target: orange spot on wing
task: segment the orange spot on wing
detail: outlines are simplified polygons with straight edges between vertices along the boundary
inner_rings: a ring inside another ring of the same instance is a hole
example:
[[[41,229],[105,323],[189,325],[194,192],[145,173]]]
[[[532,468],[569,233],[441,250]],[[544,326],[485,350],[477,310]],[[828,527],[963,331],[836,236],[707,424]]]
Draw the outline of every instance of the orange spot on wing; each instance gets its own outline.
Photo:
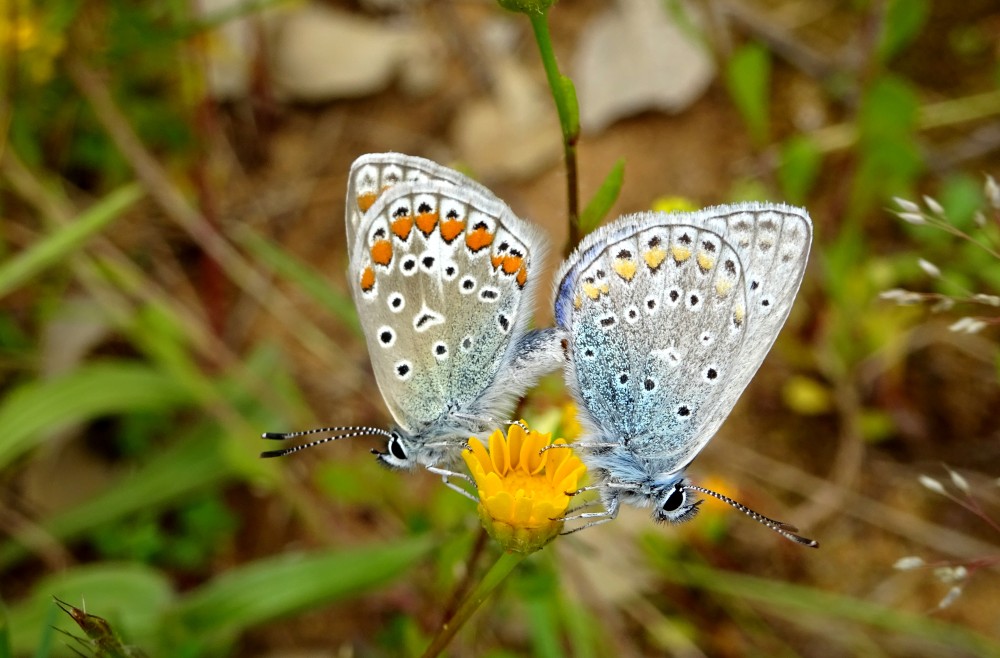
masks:
[[[372,192],[366,192],[358,195],[356,201],[359,210],[363,213],[367,212],[377,199],[380,193]]]
[[[437,224],[439,217],[438,213],[434,212],[430,212],[428,213],[421,213],[417,215],[415,222],[418,228],[425,236],[429,236]]]
[[[405,242],[408,238],[414,223],[412,216],[402,216],[393,220],[390,227],[394,235],[395,235],[401,240]]]
[[[507,256],[503,258],[502,265],[503,272],[508,275],[513,274],[521,268],[523,262],[523,258],[516,256]]]
[[[491,255],[491,263],[494,269],[498,269],[504,261],[504,255]]]
[[[447,219],[441,223],[440,230],[441,235],[446,244],[450,244],[456,237],[461,234],[464,229],[466,224],[464,220]]]
[[[516,282],[520,288],[523,288],[526,283],[528,276],[528,271],[526,265],[522,264],[520,268],[517,273]]]
[[[362,291],[367,292],[371,291],[374,287],[375,283],[375,272],[371,266],[366,267],[362,273],[360,282]]]
[[[466,236],[466,245],[474,254],[492,243],[494,235],[485,228],[481,227],[475,229]],[[496,267],[496,262],[493,266]]]
[[[370,250],[370,252],[373,262],[382,266],[387,266],[391,263],[393,255],[391,242],[388,240],[377,240]]]

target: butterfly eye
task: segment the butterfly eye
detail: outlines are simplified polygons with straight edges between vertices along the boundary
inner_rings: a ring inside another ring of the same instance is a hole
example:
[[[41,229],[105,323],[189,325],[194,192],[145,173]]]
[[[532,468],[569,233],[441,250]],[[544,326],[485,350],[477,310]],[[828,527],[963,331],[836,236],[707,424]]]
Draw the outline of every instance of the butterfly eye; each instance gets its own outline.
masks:
[[[663,510],[667,512],[671,512],[675,511],[681,507],[685,499],[685,495],[682,490],[675,488],[674,490],[666,500],[663,505]]]
[[[401,442],[397,437],[393,437],[390,441],[388,447],[391,454],[396,458],[400,460],[406,460],[407,456]]]

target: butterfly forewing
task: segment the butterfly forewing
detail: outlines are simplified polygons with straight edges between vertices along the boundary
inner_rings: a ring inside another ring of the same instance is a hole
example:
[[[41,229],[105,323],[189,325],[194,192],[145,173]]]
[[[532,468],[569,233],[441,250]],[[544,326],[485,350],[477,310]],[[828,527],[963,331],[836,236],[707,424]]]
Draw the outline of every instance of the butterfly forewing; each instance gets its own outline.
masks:
[[[514,337],[523,333],[530,311],[526,293],[533,284],[536,257],[529,246],[541,244],[538,236],[500,201],[469,186],[459,188],[438,179],[399,183],[382,192],[363,216],[353,246],[349,277],[379,387],[396,422],[408,432],[433,422],[445,413],[467,409],[496,381]]]
[[[345,218],[349,248],[353,246],[355,236],[365,214],[385,191],[402,182],[437,181],[448,185],[475,192],[485,197],[494,197],[487,188],[454,170],[442,166],[428,159],[397,153],[364,154],[353,162],[349,175],[346,199]]]

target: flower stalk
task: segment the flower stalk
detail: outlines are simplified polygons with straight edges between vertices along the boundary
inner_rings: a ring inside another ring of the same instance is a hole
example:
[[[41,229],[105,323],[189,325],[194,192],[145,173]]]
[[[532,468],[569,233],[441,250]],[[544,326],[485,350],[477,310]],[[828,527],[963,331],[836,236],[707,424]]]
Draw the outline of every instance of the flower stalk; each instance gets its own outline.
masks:
[[[524,553],[520,553],[504,551],[478,584],[463,601],[455,613],[443,623],[441,628],[431,643],[423,654],[423,658],[435,658],[441,654],[458,632],[491,594],[528,555]]]
[[[579,192],[577,154],[576,148],[580,133],[579,110],[575,86],[570,78],[560,73],[554,52],[548,22],[548,8],[538,12],[525,12],[531,23],[539,52],[561,125],[566,173],[567,195],[567,208],[569,237],[566,249],[567,256],[580,241],[579,213]]]

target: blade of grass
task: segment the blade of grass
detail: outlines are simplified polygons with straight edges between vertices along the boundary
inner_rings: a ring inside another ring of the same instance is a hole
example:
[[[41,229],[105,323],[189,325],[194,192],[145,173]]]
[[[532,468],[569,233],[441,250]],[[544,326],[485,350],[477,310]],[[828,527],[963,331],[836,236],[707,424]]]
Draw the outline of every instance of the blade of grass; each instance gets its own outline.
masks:
[[[0,599],[0,658],[12,658],[11,634],[10,630],[9,617],[6,607]]]
[[[0,469],[44,441],[50,433],[74,423],[81,422],[111,413],[144,410],[161,410],[180,406],[190,401],[190,397],[174,379],[146,366],[122,361],[112,361],[101,363],[92,363],[57,379],[30,381],[14,389],[0,405]]]
[[[936,643],[953,651],[966,651],[973,655],[1000,655],[1000,642],[969,629],[922,615],[896,610],[871,602],[799,585],[720,570],[692,563],[674,563],[667,569],[659,569],[659,574],[668,581],[750,601],[754,601],[790,612],[786,618],[794,621],[801,613],[812,615],[819,620],[842,619]]]
[[[171,623],[178,632],[199,637],[211,636],[224,640],[254,625],[326,603],[351,598],[391,582],[433,549],[434,543],[429,536],[404,539],[381,545],[308,554],[292,553],[256,562],[227,572],[185,596],[171,612]]]
[[[332,288],[327,280],[310,267],[263,237],[250,230],[241,230],[235,236],[240,244],[251,252],[255,257],[269,266],[280,275],[288,279],[322,305],[352,331],[361,338],[362,334],[353,302],[349,297]]]
[[[4,296],[44,270],[63,261],[82,246],[89,239],[106,228],[113,222],[121,217],[125,211],[144,195],[137,184],[130,184],[117,189],[96,203],[66,227],[57,229],[27,250],[17,255],[0,265],[0,297]]]
[[[53,643],[56,632],[54,626],[58,616],[56,606],[51,606],[46,612],[46,617],[39,631],[39,635],[35,652],[35,658],[49,658],[52,652]]]

